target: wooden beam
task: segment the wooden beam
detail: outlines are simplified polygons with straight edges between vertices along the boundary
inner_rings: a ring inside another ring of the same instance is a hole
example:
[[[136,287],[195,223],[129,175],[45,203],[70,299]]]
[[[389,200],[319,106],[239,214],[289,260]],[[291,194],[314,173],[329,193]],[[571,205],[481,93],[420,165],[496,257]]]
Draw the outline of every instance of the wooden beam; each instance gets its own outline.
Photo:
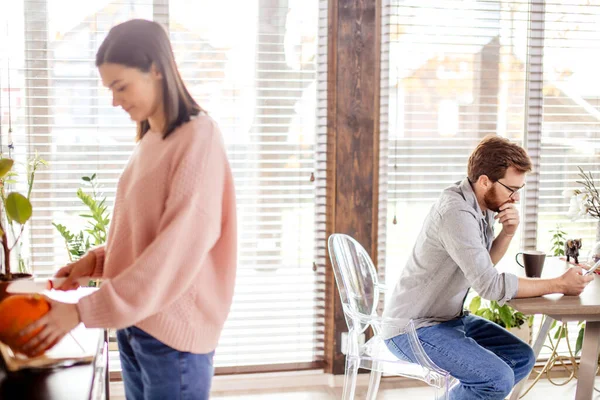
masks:
[[[380,19],[381,4],[379,0],[331,0],[329,9],[328,76],[328,180],[327,234],[345,233],[359,241],[369,252],[376,263],[377,246],[379,150],[379,115],[381,34]],[[331,266],[328,264],[326,278],[326,299],[325,372],[343,375],[345,363],[344,356],[341,352],[341,336],[347,329]]]

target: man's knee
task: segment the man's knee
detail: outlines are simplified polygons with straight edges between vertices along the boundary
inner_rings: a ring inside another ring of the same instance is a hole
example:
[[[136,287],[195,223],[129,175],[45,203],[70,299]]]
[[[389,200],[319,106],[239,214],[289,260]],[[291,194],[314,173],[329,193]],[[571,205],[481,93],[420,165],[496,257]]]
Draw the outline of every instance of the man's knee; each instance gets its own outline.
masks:
[[[528,377],[532,370],[535,365],[536,359],[534,352],[532,348],[528,346],[523,350],[523,363],[522,372],[514,377],[516,382]]]
[[[515,384],[515,379],[513,371],[509,369],[510,370],[505,370],[503,375],[498,375],[495,380],[492,384],[498,396],[498,398],[503,399],[509,395],[513,388]]]
[[[488,399],[503,399],[508,396],[515,384],[515,377],[512,369],[507,364],[501,363],[503,364],[498,363],[497,365],[491,365],[484,375],[485,377],[480,383],[472,386],[472,390],[477,393],[477,398]]]

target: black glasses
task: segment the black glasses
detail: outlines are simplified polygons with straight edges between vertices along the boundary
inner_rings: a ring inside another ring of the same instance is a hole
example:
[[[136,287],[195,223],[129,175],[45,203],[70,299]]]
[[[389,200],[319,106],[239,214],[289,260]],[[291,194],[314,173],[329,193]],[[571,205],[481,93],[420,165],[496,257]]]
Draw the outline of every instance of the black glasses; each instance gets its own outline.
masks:
[[[514,194],[518,192],[519,190],[523,189],[524,185],[516,189],[514,189],[504,184],[498,180],[496,182],[503,186],[504,187],[511,192],[509,198],[512,198]]]

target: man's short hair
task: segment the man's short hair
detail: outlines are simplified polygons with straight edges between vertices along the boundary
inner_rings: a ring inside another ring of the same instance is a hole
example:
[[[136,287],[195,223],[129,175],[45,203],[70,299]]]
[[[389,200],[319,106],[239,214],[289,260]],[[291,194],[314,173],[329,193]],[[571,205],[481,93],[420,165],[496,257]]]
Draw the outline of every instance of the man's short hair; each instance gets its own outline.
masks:
[[[504,177],[507,169],[512,166],[518,171],[524,173],[530,172],[532,168],[531,160],[525,150],[520,146],[511,142],[507,139],[496,135],[488,135],[480,142],[470,156],[468,163],[468,177],[470,182],[475,183],[481,175],[485,175],[494,182]]]

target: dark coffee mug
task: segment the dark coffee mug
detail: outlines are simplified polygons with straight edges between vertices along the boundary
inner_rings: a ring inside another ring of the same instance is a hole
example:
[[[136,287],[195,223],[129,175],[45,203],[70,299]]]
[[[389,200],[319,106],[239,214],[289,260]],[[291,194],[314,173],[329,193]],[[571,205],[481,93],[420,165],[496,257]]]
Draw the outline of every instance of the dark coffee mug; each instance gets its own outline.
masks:
[[[521,252],[517,253],[515,259],[518,264],[525,269],[526,277],[535,277],[540,278],[541,276],[546,255],[544,252],[535,250],[528,250]],[[518,258],[521,254],[523,258],[523,264],[520,263]]]

